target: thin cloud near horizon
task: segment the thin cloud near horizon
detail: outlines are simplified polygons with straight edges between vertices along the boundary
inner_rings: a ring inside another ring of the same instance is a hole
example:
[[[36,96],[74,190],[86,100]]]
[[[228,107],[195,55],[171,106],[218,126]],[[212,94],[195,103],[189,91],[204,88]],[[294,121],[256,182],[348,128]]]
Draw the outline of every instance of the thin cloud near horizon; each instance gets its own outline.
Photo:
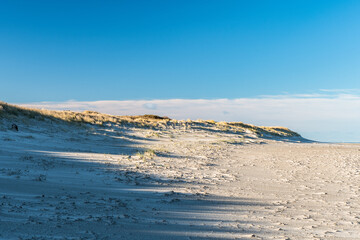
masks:
[[[239,121],[256,125],[273,126],[284,126],[298,132],[305,137],[314,140],[336,142],[360,142],[360,130],[358,130],[358,121],[360,118],[360,95],[338,90],[331,91],[321,90],[321,93],[303,94],[290,94],[267,96],[261,96],[253,98],[221,99],[183,99],[149,100],[105,101],[78,101],[74,100],[62,102],[44,102],[20,104],[20,105],[30,107],[43,108],[55,110],[67,110],[78,111],[91,110],[114,115],[132,115],[153,114],[170,117],[176,119],[212,119],[218,121]]]

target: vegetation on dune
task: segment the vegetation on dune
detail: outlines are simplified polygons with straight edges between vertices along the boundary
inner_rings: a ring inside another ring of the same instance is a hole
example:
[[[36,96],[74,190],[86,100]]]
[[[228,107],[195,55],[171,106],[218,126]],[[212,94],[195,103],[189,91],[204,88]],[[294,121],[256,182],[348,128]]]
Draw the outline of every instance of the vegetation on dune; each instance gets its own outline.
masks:
[[[48,110],[42,109],[27,108],[0,102],[0,118],[13,119],[22,117],[39,120],[47,120],[57,121],[61,120],[69,123],[92,124],[96,125],[111,124],[124,125],[133,127],[137,127],[157,129],[175,129],[177,128],[186,130],[193,129],[209,129],[233,133],[251,132],[260,137],[268,135],[283,137],[288,137],[301,136],[285,127],[272,127],[256,126],[239,122],[218,122],[211,120],[176,120],[166,117],[162,117],[155,115],[125,116],[116,116],[107,114],[103,114],[95,111],[85,111],[81,112]]]
[[[14,118],[22,116],[32,119],[42,120],[46,119],[57,120],[61,120],[72,123],[84,123],[102,125],[106,123],[126,124],[127,123],[142,126],[152,125],[151,122],[162,120],[166,122],[172,120],[167,117],[162,117],[154,115],[132,116],[115,116],[107,114],[104,114],[94,111],[75,112],[71,111],[60,111],[40,109],[29,108],[8,104],[0,101],[0,118]]]

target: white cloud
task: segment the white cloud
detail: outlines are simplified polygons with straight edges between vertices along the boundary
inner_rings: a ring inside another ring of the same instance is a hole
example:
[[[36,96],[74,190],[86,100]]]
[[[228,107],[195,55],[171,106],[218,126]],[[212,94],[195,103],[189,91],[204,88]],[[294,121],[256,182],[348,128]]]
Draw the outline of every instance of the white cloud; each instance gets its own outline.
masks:
[[[183,99],[116,101],[105,101],[83,102],[79,101],[55,102],[46,102],[26,104],[21,104],[27,106],[59,110],[71,110],[75,111],[92,110],[105,113],[117,115],[130,115],[153,114],[164,116],[177,119],[213,119],[219,121],[240,121],[257,125],[278,126],[286,126],[298,132],[307,138],[324,141],[335,141],[360,142],[360,95],[352,94],[338,90],[334,91],[322,90],[324,93],[270,96],[263,96],[255,98],[221,99],[215,99],[211,100],[203,99]]]
[[[343,93],[354,94],[358,94],[360,93],[360,89],[320,89],[321,92],[326,92],[336,94]]]
[[[143,106],[144,108],[153,110],[157,109],[157,105],[152,103],[145,103]]]

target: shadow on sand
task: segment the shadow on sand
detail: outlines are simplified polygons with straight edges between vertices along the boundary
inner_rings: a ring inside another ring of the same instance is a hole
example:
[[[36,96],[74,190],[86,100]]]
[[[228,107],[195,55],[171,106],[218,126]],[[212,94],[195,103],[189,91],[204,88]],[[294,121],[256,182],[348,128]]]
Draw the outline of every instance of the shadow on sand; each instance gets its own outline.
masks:
[[[85,128],[80,130],[71,127],[65,132],[37,133],[32,140],[18,137],[3,148],[2,155],[10,158],[0,158],[1,162],[15,168],[27,168],[19,173],[19,177],[0,178],[0,185],[5,197],[1,200],[4,205],[2,212],[8,211],[7,215],[2,214],[0,232],[5,237],[11,236],[24,239],[191,239],[247,239],[264,233],[252,227],[263,223],[248,221],[248,214],[270,206],[252,199],[196,194],[179,193],[176,189],[196,187],[196,183],[183,179],[168,179],[144,172],[123,168],[121,163],[111,163],[110,159],[118,156],[131,155],[142,150],[140,141],[150,140],[133,135],[130,130],[120,129],[110,132],[100,128],[90,132]],[[11,211],[11,206],[19,207],[19,211]],[[43,179],[35,177],[43,174]],[[166,157],[182,157],[170,155]]]

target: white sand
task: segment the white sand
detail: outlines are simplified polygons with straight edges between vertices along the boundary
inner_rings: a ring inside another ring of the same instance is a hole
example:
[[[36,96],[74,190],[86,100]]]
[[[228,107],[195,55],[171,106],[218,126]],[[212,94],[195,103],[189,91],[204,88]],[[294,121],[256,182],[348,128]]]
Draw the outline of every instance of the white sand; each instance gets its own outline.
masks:
[[[137,129],[118,126],[97,127],[92,129],[33,120],[27,123],[19,123],[20,132],[4,129],[0,130],[0,239],[360,239],[360,197],[360,145],[346,144],[296,143],[297,139],[292,142],[258,138],[250,133],[243,137],[225,132],[201,129],[156,131],[147,129]],[[142,152],[151,149],[144,154],[136,155],[138,151]]]

